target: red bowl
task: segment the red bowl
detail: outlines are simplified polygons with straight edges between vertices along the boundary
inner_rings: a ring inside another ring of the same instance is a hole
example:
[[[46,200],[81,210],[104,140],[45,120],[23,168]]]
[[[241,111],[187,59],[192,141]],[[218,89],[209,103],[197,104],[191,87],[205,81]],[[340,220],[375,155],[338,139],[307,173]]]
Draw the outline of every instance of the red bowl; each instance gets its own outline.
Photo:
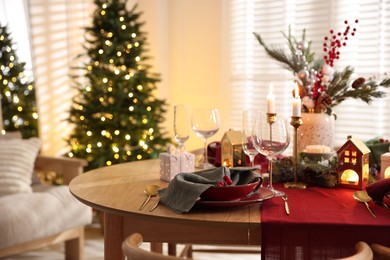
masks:
[[[251,192],[260,188],[261,182],[262,184],[262,179],[260,178],[256,178],[251,183],[239,185],[225,186],[214,186],[210,187],[200,195],[200,198],[205,201],[227,201],[236,200],[242,198],[247,195]]]

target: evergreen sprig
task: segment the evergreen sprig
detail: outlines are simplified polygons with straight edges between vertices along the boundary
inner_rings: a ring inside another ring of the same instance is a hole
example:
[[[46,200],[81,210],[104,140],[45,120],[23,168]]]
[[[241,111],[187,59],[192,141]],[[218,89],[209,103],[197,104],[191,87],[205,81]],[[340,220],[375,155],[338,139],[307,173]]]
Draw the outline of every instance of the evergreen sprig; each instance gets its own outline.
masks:
[[[295,76],[304,70],[311,74],[313,70],[316,75],[311,75],[315,80],[314,88],[316,88],[316,93],[312,92],[313,86],[309,78],[302,77],[297,79],[301,86],[305,88],[304,95],[308,95],[314,101],[316,106],[325,106],[327,113],[331,113],[331,108],[337,106],[345,100],[350,98],[359,99],[369,104],[376,98],[383,98],[386,93],[380,88],[390,88],[390,79],[386,78],[379,83],[372,79],[365,80],[356,86],[352,86],[354,82],[353,75],[355,69],[349,65],[341,71],[335,71],[332,76],[331,80],[327,82],[322,82],[322,73],[321,69],[325,63],[325,59],[315,59],[315,53],[311,51],[312,41],[306,41],[306,30],[303,29],[300,42],[293,36],[290,26],[287,34],[283,32],[282,33],[287,43],[287,48],[284,46],[268,46],[259,33],[253,33],[258,42],[264,49],[268,56],[280,62],[284,68],[293,72]],[[307,44],[306,48],[300,50],[297,46],[303,43]],[[333,67],[333,60],[340,58],[339,57],[331,57],[332,61],[330,67]],[[325,102],[318,100],[322,96]],[[353,34],[355,33],[355,28]]]
[[[360,99],[368,104],[372,102],[374,98],[380,98],[384,97],[386,93],[380,90],[380,87],[390,87],[390,79],[386,79],[379,83],[371,79],[363,83],[357,88],[351,88],[351,77],[355,69],[348,65],[343,71],[334,73],[334,77],[329,86],[325,91],[332,99],[332,103],[329,107],[334,107],[349,98]]]
[[[338,183],[338,178],[336,170],[337,164],[337,156],[334,156],[328,159],[320,158],[315,159],[311,159],[307,157],[302,154],[301,153],[298,160],[298,164],[297,173],[298,181],[304,182],[311,186],[330,187],[336,187]],[[274,175],[273,180],[275,183],[282,182],[289,182],[294,180],[293,165],[292,157],[285,157],[274,162]]]
[[[311,51],[312,41],[307,42],[307,47],[303,52],[296,47],[298,43],[306,42],[306,31],[304,28],[302,32],[301,40],[298,41],[291,32],[291,27],[289,27],[288,34],[282,32],[283,35],[287,42],[287,45],[289,52],[282,46],[275,46],[271,47],[267,45],[260,35],[257,33],[253,33],[259,43],[270,57],[280,62],[284,68],[291,71],[296,74],[305,68],[306,64],[301,62],[300,55],[304,55],[305,59],[308,64],[312,64],[313,69],[318,70],[323,65],[324,61],[322,60],[315,60],[315,53]],[[306,80],[303,84],[307,84]]]

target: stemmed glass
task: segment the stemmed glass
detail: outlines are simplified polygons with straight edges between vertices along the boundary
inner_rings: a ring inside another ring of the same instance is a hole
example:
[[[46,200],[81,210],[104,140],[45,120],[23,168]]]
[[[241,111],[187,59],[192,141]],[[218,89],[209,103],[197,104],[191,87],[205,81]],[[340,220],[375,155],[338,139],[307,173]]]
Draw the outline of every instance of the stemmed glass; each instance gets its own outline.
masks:
[[[266,156],[269,161],[268,165],[269,181],[268,185],[268,189],[272,190],[275,196],[283,196],[285,192],[275,190],[272,184],[272,162],[276,156],[282,153],[288,147],[290,140],[288,129],[288,124],[287,120],[282,117],[274,115],[274,117],[267,115],[263,115],[258,112],[255,122],[253,130],[253,140],[255,148],[262,154]]]
[[[214,167],[208,163],[207,150],[207,139],[217,133],[220,127],[220,120],[219,111],[216,109],[194,109],[191,120],[192,128],[195,133],[204,140],[204,162],[199,166],[205,169]]]
[[[244,153],[249,156],[250,162],[250,166],[254,168],[254,162],[255,156],[259,153],[255,147],[254,147],[252,135],[255,122],[256,116],[259,112],[254,110],[245,110],[244,112],[243,110],[242,125],[242,145]]]
[[[174,136],[175,140],[179,143],[179,150],[185,150],[185,142],[189,139],[190,133],[190,119],[189,114],[188,105],[175,105],[174,108]]]

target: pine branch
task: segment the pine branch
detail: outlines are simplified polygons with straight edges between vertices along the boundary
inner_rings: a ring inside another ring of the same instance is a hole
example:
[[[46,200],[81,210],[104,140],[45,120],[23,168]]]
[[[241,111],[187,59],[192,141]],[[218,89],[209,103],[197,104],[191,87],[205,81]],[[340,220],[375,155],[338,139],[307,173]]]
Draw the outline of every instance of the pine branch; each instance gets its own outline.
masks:
[[[390,78],[388,78],[384,79],[380,84],[379,82],[379,86],[385,87],[386,88],[390,87]]]
[[[296,47],[298,43],[297,39],[291,34],[291,27],[289,27],[288,34],[282,33],[282,35],[286,38],[288,46],[290,53],[286,53],[286,51],[281,47],[275,47],[271,48],[266,44],[258,33],[253,33],[256,38],[260,44],[265,50],[268,55],[272,58],[282,63],[284,68],[289,70],[294,73],[298,73],[300,71],[305,68],[305,64],[302,64],[300,60],[298,54],[297,56],[298,51]],[[310,41],[305,51],[304,49],[301,55],[304,55],[308,65],[314,61],[315,53],[311,51],[311,46],[312,42]],[[305,28],[302,32],[302,37],[301,41],[304,42],[306,41],[306,31]],[[316,64],[320,64],[317,61]],[[319,65],[315,67],[320,67]]]
[[[335,72],[333,80],[331,82],[330,87],[325,92],[331,97],[332,101],[331,108],[339,104],[345,100],[349,98],[360,99],[368,104],[372,102],[374,98],[381,98],[385,96],[385,92],[379,90],[379,87],[390,87],[390,79],[385,79],[379,84],[372,80],[367,81],[357,88],[355,89],[350,86],[350,79],[354,71],[352,67],[348,66],[341,72]]]
[[[259,34],[255,33],[253,33],[256,38],[260,44],[265,50],[268,55],[272,58],[284,64],[284,66],[283,67],[294,72],[298,71],[297,66],[291,59],[293,58],[286,53],[285,52],[282,47],[274,48],[270,48],[263,40]]]

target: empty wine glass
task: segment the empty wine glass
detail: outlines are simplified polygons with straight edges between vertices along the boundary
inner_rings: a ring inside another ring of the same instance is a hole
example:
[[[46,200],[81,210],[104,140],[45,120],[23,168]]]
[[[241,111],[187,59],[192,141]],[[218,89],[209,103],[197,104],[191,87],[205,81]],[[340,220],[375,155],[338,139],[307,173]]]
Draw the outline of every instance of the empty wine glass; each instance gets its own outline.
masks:
[[[269,161],[268,165],[269,181],[267,188],[273,191],[276,196],[283,196],[284,192],[275,190],[272,184],[272,162],[276,156],[282,153],[288,147],[290,140],[288,130],[288,124],[287,120],[280,116],[272,118],[268,117],[268,115],[263,115],[259,112],[256,117],[255,124],[253,130],[253,140],[255,148],[262,154],[266,156]]]
[[[250,162],[250,166],[254,168],[254,162],[255,156],[259,153],[254,146],[252,137],[253,129],[255,123],[256,115],[260,112],[253,110],[245,110],[244,112],[243,110],[242,127],[242,145],[244,153],[249,156]]]
[[[194,109],[191,120],[192,128],[195,133],[204,140],[204,159],[203,163],[201,163],[200,167],[205,168],[203,169],[214,167],[208,163],[207,150],[207,139],[217,133],[220,127],[220,120],[219,111],[216,109]]]
[[[175,140],[179,143],[179,147],[177,147],[181,150],[185,150],[185,142],[189,139],[190,133],[190,121],[188,105],[175,105],[174,108],[174,136]]]

